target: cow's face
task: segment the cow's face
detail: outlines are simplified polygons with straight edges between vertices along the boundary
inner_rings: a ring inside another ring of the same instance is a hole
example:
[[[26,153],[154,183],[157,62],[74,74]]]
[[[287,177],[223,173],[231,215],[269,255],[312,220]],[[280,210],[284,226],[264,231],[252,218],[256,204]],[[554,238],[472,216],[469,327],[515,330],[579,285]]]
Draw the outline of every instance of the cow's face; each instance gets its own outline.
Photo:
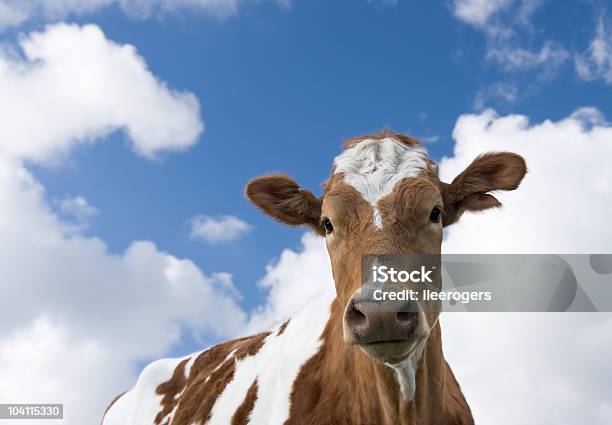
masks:
[[[277,220],[292,225],[307,225],[326,238],[338,299],[344,308],[343,325],[345,343],[358,346],[369,356],[394,364],[405,360],[428,336],[431,328],[436,322],[438,313],[426,309],[416,300],[407,309],[406,302],[374,302],[360,290],[364,281],[361,275],[363,254],[440,254],[444,226],[454,223],[464,211],[478,211],[501,205],[489,192],[493,190],[514,190],[527,172],[521,156],[509,153],[486,154],[478,158],[450,184],[440,182],[435,164],[428,157],[425,149],[414,139],[399,134],[353,138],[345,146],[344,152],[335,159],[332,175],[326,183],[323,196],[318,198],[284,175],[272,175],[254,179],[247,187],[247,196],[260,208]]]

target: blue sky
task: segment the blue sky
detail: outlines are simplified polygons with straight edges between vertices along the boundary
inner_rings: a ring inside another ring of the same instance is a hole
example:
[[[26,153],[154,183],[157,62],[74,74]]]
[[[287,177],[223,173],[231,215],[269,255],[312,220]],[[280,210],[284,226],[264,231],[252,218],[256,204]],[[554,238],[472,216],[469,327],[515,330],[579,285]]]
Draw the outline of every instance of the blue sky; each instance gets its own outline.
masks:
[[[445,231],[445,252],[608,253],[612,231],[603,218],[612,215],[612,10],[605,1],[519,0],[412,2],[405,0],[46,0],[42,1],[0,0],[0,321],[0,400],[7,393],[24,400],[65,401],[69,414],[64,425],[95,423],[109,400],[132,385],[145,362],[161,357],[182,355],[226,338],[286,319],[315,294],[332,285],[322,241],[272,221],[249,204],[242,191],[254,176],[281,170],[318,194],[344,139],[387,128],[419,137],[440,165],[440,177],[450,181],[480,152],[503,149],[524,155],[530,170],[519,191],[499,194],[505,208],[484,214],[468,215]],[[610,315],[532,316],[443,317],[445,352],[464,388],[479,423],[513,424],[610,423],[612,370],[605,364],[612,354],[610,341],[588,335],[612,335]],[[492,382],[508,382],[502,391],[486,391]],[[575,335],[579,342],[567,350],[567,334]],[[229,238],[227,216],[233,217],[234,235]],[[540,376],[539,383],[516,378]],[[239,298],[226,275],[214,272],[230,273]],[[30,382],[54,382],[54,388]],[[191,237],[196,226],[204,237]],[[268,287],[256,286],[266,276]]]
[[[294,2],[289,9],[272,4],[246,5],[237,15],[220,20],[197,13],[179,12],[147,20],[133,20],[115,6],[85,17],[73,17],[72,21],[98,24],[112,41],[133,44],[154,74],[174,88],[193,92],[200,100],[206,129],[198,144],[183,154],[162,155],[158,161],[142,161],[127,149],[122,133],[109,137],[116,141],[79,148],[69,165],[35,168],[35,173],[54,200],[79,193],[100,211],[86,233],[102,237],[114,252],[122,252],[133,239],[151,239],[163,250],[194,260],[206,272],[229,270],[235,277],[235,283],[244,295],[245,308],[259,304],[265,294],[254,285],[263,276],[264,266],[284,248],[296,245],[303,231],[286,229],[260,214],[243,197],[243,187],[251,177],[274,171],[283,171],[318,192],[344,139],[387,127],[429,140],[427,147],[435,159],[451,153],[453,143],[451,133],[458,115],[475,110],[477,94],[496,84],[513,85],[519,94],[510,102],[491,96],[484,103],[503,114],[516,112],[530,116],[534,121],[563,118],[579,106],[588,104],[606,112],[612,107],[609,88],[600,82],[586,82],[577,77],[571,58],[551,71],[543,72],[541,68],[509,71],[485,58],[487,42],[481,31],[456,19],[448,2],[398,2],[395,6],[352,1],[316,1]],[[544,3],[531,17],[532,29],[524,29],[526,44],[539,48],[544,40],[553,39],[571,51],[584,51],[593,36],[593,28],[600,9],[585,2]],[[190,239],[188,219],[197,214],[238,216],[255,227],[239,240],[213,245]]]

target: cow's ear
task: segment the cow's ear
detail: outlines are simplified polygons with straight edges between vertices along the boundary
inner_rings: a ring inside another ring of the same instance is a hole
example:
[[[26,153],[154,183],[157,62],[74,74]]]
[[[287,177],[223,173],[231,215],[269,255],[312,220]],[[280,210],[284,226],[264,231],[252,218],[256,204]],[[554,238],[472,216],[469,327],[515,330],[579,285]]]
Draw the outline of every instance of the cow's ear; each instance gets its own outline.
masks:
[[[501,206],[500,202],[488,192],[498,190],[513,190],[517,188],[525,175],[527,171],[526,163],[522,157],[516,154],[507,152],[487,153],[478,157],[461,173],[449,184],[443,183],[442,188],[444,200],[443,222],[444,226],[450,225],[458,220],[464,211],[480,211]]]
[[[246,188],[246,195],[253,203],[268,215],[281,222],[292,226],[307,225],[320,235],[326,234],[320,225],[322,201],[309,191],[303,189],[292,179],[285,175],[279,174],[274,174],[256,178],[249,182]]]

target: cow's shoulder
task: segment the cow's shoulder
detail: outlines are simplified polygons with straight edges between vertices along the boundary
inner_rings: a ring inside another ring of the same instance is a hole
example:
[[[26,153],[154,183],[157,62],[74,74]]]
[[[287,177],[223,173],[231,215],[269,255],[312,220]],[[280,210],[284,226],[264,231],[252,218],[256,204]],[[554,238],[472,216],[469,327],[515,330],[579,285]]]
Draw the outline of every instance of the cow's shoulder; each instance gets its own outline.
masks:
[[[317,352],[320,346],[320,337],[329,315],[331,301],[327,296],[311,304],[291,319],[275,327],[271,331],[229,341],[184,357],[158,360],[145,367],[133,388],[117,398],[109,407],[102,425],[190,425],[194,423],[223,424],[258,423],[268,424],[282,423],[287,419],[289,412],[289,398],[294,380],[307,360]]]

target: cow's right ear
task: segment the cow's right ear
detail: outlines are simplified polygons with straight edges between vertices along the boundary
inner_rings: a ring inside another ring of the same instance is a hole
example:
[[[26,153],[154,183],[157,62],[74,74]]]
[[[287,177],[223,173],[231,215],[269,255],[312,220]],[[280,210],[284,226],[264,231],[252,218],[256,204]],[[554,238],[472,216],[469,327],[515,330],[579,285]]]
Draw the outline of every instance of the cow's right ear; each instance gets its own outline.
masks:
[[[256,178],[249,182],[246,188],[246,196],[259,208],[274,219],[292,226],[307,225],[320,235],[324,236],[325,232],[320,223],[322,201],[309,191],[303,189],[291,178],[282,174],[274,174]]]

